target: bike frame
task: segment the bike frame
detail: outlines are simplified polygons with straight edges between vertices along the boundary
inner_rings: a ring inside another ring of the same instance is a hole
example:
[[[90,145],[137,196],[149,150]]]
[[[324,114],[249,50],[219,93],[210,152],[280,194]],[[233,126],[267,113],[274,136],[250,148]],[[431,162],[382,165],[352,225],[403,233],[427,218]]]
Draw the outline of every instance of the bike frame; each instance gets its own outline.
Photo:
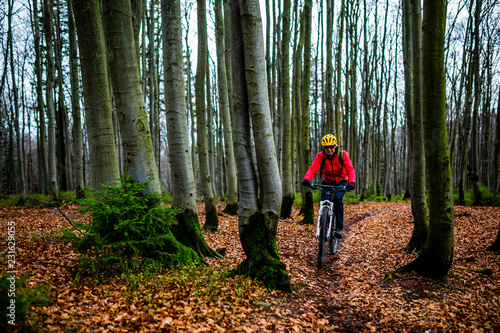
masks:
[[[332,227],[334,216],[335,208],[332,200],[328,200],[322,200],[320,202],[317,225],[316,236],[319,241],[318,264],[318,268],[321,268],[323,264],[324,252],[324,247],[327,240],[329,240],[331,248],[332,254],[335,254],[337,249],[338,240],[339,239],[332,234]],[[316,190],[320,190],[324,189],[328,195],[330,199],[331,199],[334,193],[338,191],[347,191],[345,186],[324,185],[316,184],[311,184],[311,188]],[[324,227],[326,234],[322,238],[322,221],[324,213],[328,214],[326,221],[325,222],[329,225]]]
[[[328,230],[327,235],[327,239],[329,239],[331,234],[332,222],[335,209],[332,201],[328,200],[322,200],[320,202],[317,227],[316,236],[318,239],[320,235],[320,223],[322,215],[322,209],[325,205],[328,206],[329,210]],[[311,184],[311,188],[316,190],[320,190],[324,189],[328,190],[325,192],[329,195],[330,199],[334,193],[338,191],[347,191],[345,186],[326,185],[318,184]]]

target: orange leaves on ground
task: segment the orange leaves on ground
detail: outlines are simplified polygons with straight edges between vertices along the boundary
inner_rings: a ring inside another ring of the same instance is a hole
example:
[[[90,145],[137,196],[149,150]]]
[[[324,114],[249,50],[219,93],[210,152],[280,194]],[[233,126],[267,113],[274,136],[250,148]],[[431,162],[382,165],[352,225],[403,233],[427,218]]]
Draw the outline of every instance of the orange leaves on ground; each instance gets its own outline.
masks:
[[[456,207],[454,263],[447,278],[441,281],[426,279],[413,274],[395,275],[394,270],[414,259],[416,254],[405,255],[403,250],[413,231],[410,203],[369,203],[345,206],[345,231],[336,256],[326,255],[324,268],[316,269],[317,244],[314,225],[297,225],[300,219],[297,208],[293,210],[292,218],[279,220],[277,243],[282,261],[286,264],[294,289],[291,293],[265,291],[261,285],[239,277],[226,279],[220,272],[237,266],[245,257],[239,241],[237,217],[219,213],[219,231],[204,234],[208,244],[215,249],[226,248],[225,260],[207,259],[215,269],[176,273],[169,272],[155,278],[152,283],[114,278],[97,285],[74,283],[65,267],[76,257],[67,243],[57,241],[53,234],[56,229],[70,224],[55,209],[21,208],[0,208],[0,237],[6,238],[7,221],[16,221],[16,256],[18,275],[30,274],[28,286],[49,285],[54,304],[35,311],[30,320],[46,331],[99,331],[120,332],[139,331],[192,332],[325,332],[348,331],[375,332],[428,331],[500,331],[499,255],[483,251],[495,239],[500,221],[500,207]],[[70,218],[83,220],[74,206],[63,210]],[[202,225],[204,217],[202,203],[198,209]]]

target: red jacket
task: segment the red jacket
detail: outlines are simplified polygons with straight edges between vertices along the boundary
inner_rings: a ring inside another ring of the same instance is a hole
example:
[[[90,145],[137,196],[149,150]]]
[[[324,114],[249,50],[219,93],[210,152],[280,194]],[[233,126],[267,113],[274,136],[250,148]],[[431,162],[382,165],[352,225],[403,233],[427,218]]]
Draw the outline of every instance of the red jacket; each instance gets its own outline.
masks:
[[[343,161],[343,165],[339,162],[338,149],[337,149],[334,154],[331,160],[326,157],[324,158],[325,162],[322,174],[322,179],[327,181],[336,182],[340,182],[345,180],[349,183],[352,183],[356,184],[355,174],[355,170],[353,166],[347,151],[343,150],[342,157]],[[310,167],[308,169],[303,179],[311,181],[317,171],[320,170],[323,157],[324,151],[320,151],[316,156]]]

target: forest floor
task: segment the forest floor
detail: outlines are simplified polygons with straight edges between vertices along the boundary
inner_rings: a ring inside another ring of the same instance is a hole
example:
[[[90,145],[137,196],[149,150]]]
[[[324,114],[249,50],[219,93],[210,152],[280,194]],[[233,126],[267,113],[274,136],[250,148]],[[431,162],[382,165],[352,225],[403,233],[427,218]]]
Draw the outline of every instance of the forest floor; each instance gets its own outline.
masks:
[[[408,241],[413,228],[410,204],[365,202],[346,206],[344,235],[336,255],[327,255],[322,269],[316,267],[317,244],[313,225],[298,225],[299,218],[295,209],[292,218],[280,220],[277,239],[280,255],[288,270],[293,286],[292,292],[267,291],[262,285],[243,278],[226,278],[223,272],[235,267],[245,258],[239,241],[237,218],[220,213],[220,231],[205,234],[206,242],[215,249],[226,248],[226,260],[208,260],[215,268],[164,272],[158,276],[141,276],[134,278],[107,278],[99,283],[75,281],[64,266],[71,265],[76,256],[67,243],[56,240],[57,228],[70,226],[56,208],[0,208],[0,240],[5,244],[8,223],[16,225],[16,255],[17,275],[29,274],[27,287],[45,286],[54,302],[51,306],[34,307],[27,321],[34,331],[75,332],[144,332],[388,332],[500,332],[500,256],[484,250],[495,239],[500,223],[500,207],[455,207],[455,244],[454,261],[447,277],[441,280],[432,280],[412,274],[397,275],[393,271],[414,259],[416,254],[404,254],[403,249]],[[73,205],[62,210],[68,217],[83,220]],[[200,221],[204,221],[203,208],[200,204],[199,211]],[[21,333],[26,329],[16,326]],[[7,270],[3,261],[2,272]]]

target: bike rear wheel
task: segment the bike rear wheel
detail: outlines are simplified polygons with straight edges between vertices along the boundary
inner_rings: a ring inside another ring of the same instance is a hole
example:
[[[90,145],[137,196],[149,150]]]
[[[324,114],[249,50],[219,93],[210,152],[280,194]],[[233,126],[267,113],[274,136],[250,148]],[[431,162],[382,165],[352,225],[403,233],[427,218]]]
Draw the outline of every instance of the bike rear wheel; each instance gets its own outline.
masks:
[[[320,269],[323,265],[326,238],[328,221],[329,210],[328,207],[323,207],[322,210],[321,218],[319,222],[320,224],[319,244],[318,251],[318,258],[317,265]]]

